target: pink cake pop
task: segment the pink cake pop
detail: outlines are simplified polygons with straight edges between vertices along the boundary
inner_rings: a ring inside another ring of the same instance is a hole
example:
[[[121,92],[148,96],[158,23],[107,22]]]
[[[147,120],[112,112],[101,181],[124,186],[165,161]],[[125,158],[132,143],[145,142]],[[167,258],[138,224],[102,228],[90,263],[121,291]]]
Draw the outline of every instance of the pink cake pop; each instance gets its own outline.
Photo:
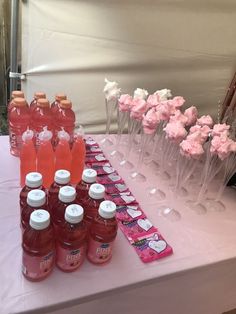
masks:
[[[212,135],[213,136],[229,135],[229,132],[230,126],[224,123],[222,124],[216,124],[213,126]]]
[[[175,110],[174,114],[170,116],[170,123],[173,122],[178,122],[182,123],[183,126],[185,126],[188,121],[188,118],[183,114],[182,114],[180,110]]]
[[[147,101],[148,108],[152,108],[157,106],[159,102],[159,98],[158,94],[151,94],[153,95],[149,95]]]
[[[210,115],[204,115],[202,116],[198,119],[197,120],[196,124],[202,126],[206,125],[210,127],[214,126],[213,125],[213,120]]]
[[[130,117],[136,120],[140,120],[140,122],[143,118],[143,114],[147,111],[147,105],[146,101],[140,98],[135,98],[137,99],[133,99],[131,110]]]
[[[176,122],[171,122],[167,124],[165,128],[163,129],[166,133],[167,138],[168,138],[171,140],[177,141],[178,142],[183,140],[183,138],[185,138],[187,134],[187,132],[182,123],[178,121],[174,121]]]
[[[160,121],[157,116],[155,108],[151,108],[146,114],[147,115],[143,115],[142,126],[143,124],[143,129],[145,134],[153,134],[156,130],[157,126]]]
[[[127,94],[124,94],[120,96],[119,101],[119,110],[123,112],[125,112],[129,111],[132,105],[133,100],[131,96]]]
[[[187,117],[187,121],[186,126],[190,126],[195,124],[197,120],[198,112],[197,108],[194,106],[192,106],[188,108],[184,111],[184,115]]]
[[[180,144],[180,151],[181,155],[182,155],[188,158],[199,159],[200,157],[204,152],[203,146],[197,141],[189,139],[185,139],[187,140],[183,140]]]

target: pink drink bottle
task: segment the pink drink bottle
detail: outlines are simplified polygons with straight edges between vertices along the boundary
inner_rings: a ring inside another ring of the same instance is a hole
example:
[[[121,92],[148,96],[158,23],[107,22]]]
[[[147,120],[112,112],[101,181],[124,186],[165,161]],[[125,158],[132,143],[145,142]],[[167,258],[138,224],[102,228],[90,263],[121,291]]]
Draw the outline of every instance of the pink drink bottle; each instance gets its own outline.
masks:
[[[62,100],[59,105],[59,109],[56,111],[54,119],[55,127],[55,137],[57,137],[58,132],[63,128],[70,136],[70,145],[73,141],[73,136],[75,124],[75,114],[72,109],[72,103],[68,100]]]
[[[48,189],[51,185],[53,182],[54,176],[55,170],[54,172],[55,167],[54,162],[54,153],[51,142],[52,136],[52,132],[48,131],[46,126],[44,129],[39,135],[39,138],[40,144],[37,155],[37,171],[41,173],[43,177],[43,185]]]
[[[64,129],[58,132],[58,137],[59,141],[55,149],[55,170],[64,169],[70,171],[71,169],[71,161],[72,159],[71,154],[69,140],[70,142],[70,136],[66,131],[65,133]]]
[[[23,98],[15,98],[14,100],[14,104],[9,112],[9,127],[10,149],[10,153],[15,156],[19,156],[20,155],[20,151],[22,144],[22,135],[29,125],[30,121],[30,118],[29,109],[27,106],[26,100]]]
[[[30,191],[27,196],[27,204],[23,209],[22,207],[21,218],[21,228],[23,233],[27,227],[28,227],[31,213],[35,210],[39,209],[43,209],[47,210],[46,195],[46,193],[45,192],[41,190],[36,189],[31,191]]]
[[[71,183],[73,184],[77,184],[81,179],[84,168],[85,162],[86,149],[85,144],[83,138],[84,132],[82,127],[80,127],[78,131],[75,135],[74,141],[71,153],[72,157],[71,168]]]
[[[64,215],[65,217],[65,211],[67,206],[75,203],[76,195],[76,189],[70,186],[65,186],[60,188],[58,197],[58,201],[53,207],[51,212],[52,216],[52,220],[56,236],[58,234],[59,226],[65,222]]]
[[[53,229],[50,223],[50,216],[48,212],[40,209],[35,211],[31,213],[29,225],[23,235],[22,247],[23,251],[22,258],[22,272],[26,279],[33,281],[40,281],[44,279],[49,276],[52,271],[54,266],[55,256],[55,240],[54,236]]]
[[[35,136],[36,140],[36,147],[37,149],[40,143],[39,140],[39,133],[44,130],[42,129],[47,125],[47,129],[53,132],[53,125],[51,111],[50,107],[49,102],[46,98],[41,98],[37,100],[37,105],[31,115],[31,127],[34,131]]]
[[[14,90],[16,91],[12,91],[10,103],[9,101],[8,106],[8,115],[9,113],[9,112],[14,105],[14,99],[17,98],[24,98],[24,94],[23,91]],[[28,104],[27,105],[28,107]]]
[[[112,256],[113,244],[117,234],[118,225],[115,217],[116,211],[116,206],[114,202],[108,201],[104,201],[100,204],[97,217],[94,220],[90,229],[89,241],[88,248],[87,256],[90,262],[97,264],[103,264],[109,261]]]
[[[66,207],[65,214],[65,222],[60,225],[56,244],[56,264],[62,271],[66,272],[70,272],[74,271],[80,267],[84,261],[86,254],[87,234],[87,230],[86,226],[83,222],[83,208],[77,204],[73,204]]]
[[[55,115],[56,111],[60,110],[59,109],[59,105],[62,100],[66,100],[67,98],[67,96],[66,95],[62,93],[59,93],[55,95],[55,99],[54,101],[51,105],[51,111],[53,116]]]
[[[49,210],[51,213],[53,207],[54,209],[58,201],[58,197],[60,188],[67,185],[67,186],[70,185],[70,172],[66,170],[62,169],[60,170],[58,170],[55,172],[54,181],[50,187],[48,194],[48,202]]]
[[[20,193],[20,208],[22,213],[23,208],[27,205],[27,197],[29,192],[36,189],[43,190],[45,193],[45,189],[42,185],[42,176],[40,173],[36,172],[31,172],[27,174],[25,180],[25,185],[22,189]]]
[[[46,94],[42,92],[36,92],[34,95],[34,99],[31,101],[30,106],[30,111],[31,115],[32,113],[37,106],[37,103],[38,99],[42,99],[45,98],[46,100]]]
[[[90,186],[88,196],[83,203],[84,211],[84,220],[89,230],[93,221],[97,215],[99,206],[102,201],[104,201],[105,192],[105,188],[104,186],[100,184],[95,183]]]
[[[76,187],[77,199],[77,203],[79,204],[83,207],[85,201],[88,197],[89,187],[90,189],[91,184],[95,183],[97,178],[97,173],[95,170],[91,169],[85,169],[83,172],[82,176],[82,180],[78,183]]]
[[[34,134],[32,130],[27,129],[23,134],[22,137],[22,143],[23,141],[22,147],[20,153],[20,179],[21,187],[23,187],[25,183],[25,178],[27,174],[27,173],[36,171],[36,153],[33,141],[33,138]]]

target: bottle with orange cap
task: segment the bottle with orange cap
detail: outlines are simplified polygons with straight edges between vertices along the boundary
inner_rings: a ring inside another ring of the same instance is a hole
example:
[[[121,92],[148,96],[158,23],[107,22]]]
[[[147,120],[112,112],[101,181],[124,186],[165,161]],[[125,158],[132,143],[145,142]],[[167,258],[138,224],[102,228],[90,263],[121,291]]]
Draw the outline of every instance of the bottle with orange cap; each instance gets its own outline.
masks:
[[[44,187],[48,189],[50,187],[54,180],[55,165],[54,154],[53,148],[51,142],[52,136],[52,132],[47,129],[47,127],[44,127],[42,132],[39,133],[39,138],[38,136],[40,143],[39,148],[37,154],[37,172],[41,173],[43,177],[43,183]]]
[[[67,98],[67,96],[66,95],[62,93],[59,93],[55,95],[55,99],[53,103],[51,105],[51,110],[53,116],[59,108],[59,105],[62,100],[66,100]]]
[[[37,106],[37,102],[39,98],[40,99],[45,98],[46,100],[46,94],[43,92],[35,92],[34,97],[35,98],[31,101],[30,106],[30,112],[32,113]]]
[[[15,90],[16,91],[12,91],[10,103],[9,101],[8,106],[8,114],[9,112],[14,105],[14,99],[17,98],[24,98],[24,93],[23,91]],[[28,107],[28,104],[27,105]]]
[[[29,125],[30,121],[30,115],[26,100],[23,98],[17,98],[19,97],[13,99],[13,105],[9,113],[9,118],[8,116],[9,124],[9,129],[10,149],[10,153],[15,156],[19,156],[21,147],[22,145],[22,135],[26,130]]]
[[[31,118],[31,127],[34,132],[36,140],[36,148],[38,148],[39,144],[39,134],[43,129],[43,127],[47,126],[47,129],[53,132],[53,125],[52,118],[49,101],[45,98],[39,98],[37,101],[37,105],[32,113]]]
[[[70,144],[72,144],[73,140],[73,135],[75,124],[75,114],[73,110],[72,109],[72,104],[70,100],[61,100],[60,105],[59,103],[59,108],[56,112],[54,119],[55,127],[55,136],[57,136],[58,132],[63,128],[70,136]]]

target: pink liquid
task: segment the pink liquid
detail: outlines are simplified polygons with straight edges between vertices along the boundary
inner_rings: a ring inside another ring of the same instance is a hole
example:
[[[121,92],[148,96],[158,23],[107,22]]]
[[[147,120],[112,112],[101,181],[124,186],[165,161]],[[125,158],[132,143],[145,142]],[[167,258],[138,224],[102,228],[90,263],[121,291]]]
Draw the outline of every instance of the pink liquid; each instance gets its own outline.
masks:
[[[25,183],[25,179],[26,175],[30,172],[35,172],[36,170],[36,153],[34,145],[32,140],[25,140],[27,141],[23,142],[22,148],[20,154],[20,179],[21,187],[23,187]]]
[[[47,126],[47,129],[53,132],[53,127],[52,116],[51,112],[50,107],[42,107],[36,106],[36,107],[32,113],[31,118],[31,129],[34,131],[36,139],[36,146],[37,148],[40,144],[38,137],[40,132],[43,131],[43,127]]]
[[[22,266],[23,264],[22,270],[23,274],[28,280],[33,281],[39,281],[44,279],[49,276],[53,269],[55,256],[55,243],[53,229],[51,225],[45,229],[41,230],[35,230],[29,226],[26,230],[23,235],[23,241],[22,245],[23,251]]]
[[[57,133],[62,130],[62,128],[69,134],[71,139],[70,142],[74,141],[73,140],[73,135],[75,124],[75,114],[71,108],[63,108],[61,107],[56,111],[55,116],[55,121],[54,119],[55,127],[55,136],[57,136]]]
[[[23,207],[24,209],[27,205],[27,196],[30,191],[35,189],[39,189],[44,191],[46,194],[46,191],[44,187],[42,185],[38,187],[32,188],[25,185],[22,189],[20,193],[20,210],[22,214]]]
[[[72,160],[71,153],[69,143],[64,139],[60,139],[58,145],[56,146],[55,153],[55,171],[58,170],[62,169],[66,170],[71,171],[71,158]]]
[[[30,205],[26,204],[26,206],[22,208],[21,217],[21,228],[23,234],[27,227],[29,227],[29,222],[31,213],[35,210],[40,209],[48,210],[48,207],[46,203],[42,206],[38,207],[31,207]]]
[[[55,208],[59,200],[58,197],[60,188],[64,186],[70,186],[70,184],[69,183],[63,184],[56,183],[55,180],[50,187],[48,194],[48,202],[49,212],[52,213],[52,209]]]
[[[86,224],[89,230],[95,218],[97,217],[98,211],[99,206],[102,201],[104,201],[104,199],[95,200],[88,196],[84,201],[83,203],[84,213],[84,221]]]
[[[88,248],[87,257],[89,261],[95,264],[103,264],[107,262],[111,259],[112,255],[112,251],[113,243],[116,237],[118,228],[116,219],[114,218],[109,219],[105,219],[98,215],[94,220],[90,229],[90,232]]]
[[[82,137],[79,137],[74,141],[71,153],[72,157],[71,168],[71,182],[72,184],[76,184],[81,181],[83,171],[84,169],[85,159],[86,151],[85,144]]]
[[[10,153],[15,156],[19,156],[20,155],[20,151],[22,144],[22,135],[25,130],[26,132],[26,130],[30,123],[30,119],[29,108],[26,106],[16,106],[14,105],[11,109],[9,113],[9,127],[10,147]]]
[[[86,225],[82,222],[76,224],[72,224],[67,221],[58,228],[58,234],[56,246],[56,250],[57,254],[56,261],[58,268],[65,272],[69,272],[73,271],[77,269],[81,266],[84,261],[86,253],[87,241],[87,230]]]
[[[38,99],[42,99],[42,98],[46,99],[46,94],[42,92],[36,92],[34,95],[34,99],[31,101],[30,106],[30,113],[32,114],[36,107],[37,107],[37,103]]]
[[[89,196],[88,197],[88,192],[90,187],[92,183],[87,183],[82,180],[77,184],[76,189],[77,199],[77,203],[83,207],[84,207],[84,203]]]
[[[59,198],[57,202],[53,204],[53,207],[51,207],[51,212],[52,220],[55,232],[56,237],[57,236],[59,231],[59,227],[66,222],[64,217],[65,215],[65,211],[67,206],[73,204],[77,203],[76,202],[75,200],[71,202],[67,203],[65,203],[61,201],[60,202]]]
[[[49,141],[42,141],[40,144],[38,151],[37,158],[37,171],[41,173],[43,177],[43,184],[46,188],[50,187],[54,180],[54,174],[55,170],[54,161],[54,153],[51,142]]]

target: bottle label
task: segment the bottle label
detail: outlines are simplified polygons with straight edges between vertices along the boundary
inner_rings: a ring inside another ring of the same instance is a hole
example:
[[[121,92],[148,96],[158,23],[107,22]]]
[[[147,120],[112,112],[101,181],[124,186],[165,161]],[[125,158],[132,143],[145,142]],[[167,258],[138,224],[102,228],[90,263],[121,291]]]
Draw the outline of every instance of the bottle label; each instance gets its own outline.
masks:
[[[85,257],[86,247],[85,245],[84,245],[77,249],[72,250],[63,248],[58,243],[57,245],[57,249],[56,254],[57,252],[56,258],[56,262],[59,267],[64,270],[66,270],[68,271],[77,269],[83,262]]]
[[[101,263],[101,264],[106,262],[111,258],[112,254],[112,250],[114,241],[113,241],[109,243],[103,243],[96,241],[91,238],[90,237],[89,244],[88,253],[88,257],[92,262],[97,263]]]
[[[10,131],[10,144],[12,148],[20,148],[22,144],[22,140],[21,135],[19,135],[17,136],[14,132],[13,133],[11,129]]]
[[[23,250],[23,255],[22,270],[23,274],[32,279],[40,279],[46,277],[51,271],[53,267],[54,263],[54,252],[51,252],[44,256],[33,256],[29,255],[24,251]]]

